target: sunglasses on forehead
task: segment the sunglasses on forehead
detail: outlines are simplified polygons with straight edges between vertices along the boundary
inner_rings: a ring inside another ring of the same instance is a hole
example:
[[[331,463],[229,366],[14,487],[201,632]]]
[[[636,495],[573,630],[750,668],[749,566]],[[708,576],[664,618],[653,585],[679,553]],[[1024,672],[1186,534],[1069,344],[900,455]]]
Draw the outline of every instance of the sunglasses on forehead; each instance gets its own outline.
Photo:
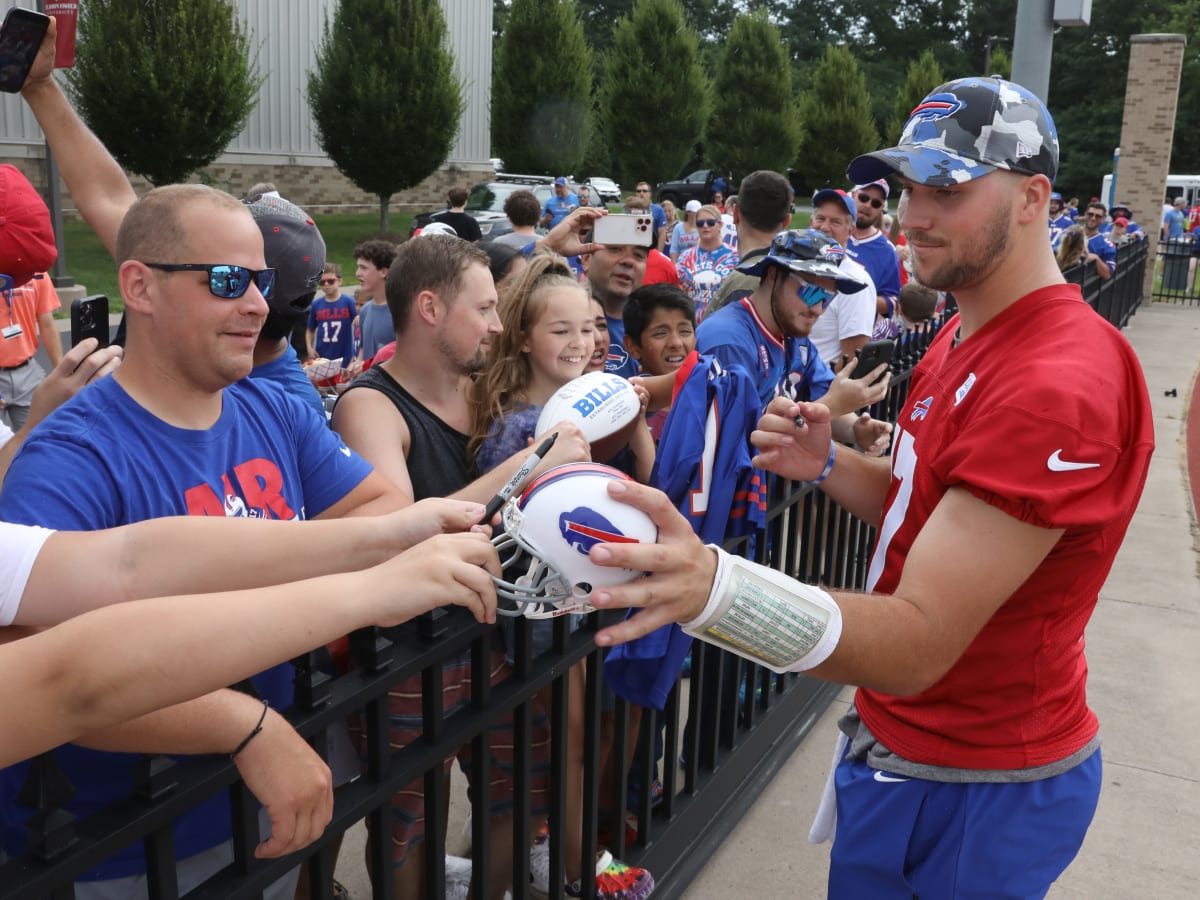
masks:
[[[273,293],[277,271],[273,268],[254,270],[243,266],[227,264],[170,264],[145,262],[146,267],[166,272],[197,271],[208,273],[208,290],[215,296],[222,299],[238,299],[244,295],[252,282],[257,286],[264,299],[270,299]]]
[[[866,204],[878,209],[882,208],[884,205],[884,201],[865,193],[859,193],[857,196],[857,201],[862,204]]]

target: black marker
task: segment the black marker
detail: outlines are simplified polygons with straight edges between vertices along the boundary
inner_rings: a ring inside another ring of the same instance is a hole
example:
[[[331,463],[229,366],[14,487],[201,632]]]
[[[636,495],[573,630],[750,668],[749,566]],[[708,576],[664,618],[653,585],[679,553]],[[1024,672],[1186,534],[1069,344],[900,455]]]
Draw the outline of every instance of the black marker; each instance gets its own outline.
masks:
[[[488,525],[504,505],[524,484],[532,472],[551,449],[559,433],[554,432],[542,442],[526,460],[499,492],[492,499],[487,505],[481,522]]]
[[[802,428],[806,426],[806,421],[802,415],[798,414],[793,419],[794,423],[798,428]]]

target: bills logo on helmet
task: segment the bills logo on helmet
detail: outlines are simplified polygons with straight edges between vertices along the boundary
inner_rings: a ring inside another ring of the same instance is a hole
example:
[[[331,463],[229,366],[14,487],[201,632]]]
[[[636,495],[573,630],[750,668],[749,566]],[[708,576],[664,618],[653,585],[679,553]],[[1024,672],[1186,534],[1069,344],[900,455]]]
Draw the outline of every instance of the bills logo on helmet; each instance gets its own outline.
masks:
[[[927,97],[910,112],[909,123],[915,120],[931,121],[952,115],[963,107],[963,103],[952,93],[937,93]]]
[[[588,508],[581,506],[559,515],[559,529],[564,541],[579,553],[586,555],[593,546],[600,543],[639,543],[637,538],[628,536],[619,531],[615,525],[603,516]]]

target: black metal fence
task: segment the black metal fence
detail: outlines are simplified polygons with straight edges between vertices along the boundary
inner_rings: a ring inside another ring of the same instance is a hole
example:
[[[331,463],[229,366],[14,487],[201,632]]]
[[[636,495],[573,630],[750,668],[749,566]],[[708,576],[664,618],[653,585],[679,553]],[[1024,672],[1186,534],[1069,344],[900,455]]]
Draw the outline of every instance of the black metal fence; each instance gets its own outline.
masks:
[[[1100,315],[1119,328],[1123,328],[1135,311],[1142,298],[1144,271],[1148,255],[1146,241],[1133,240],[1116,248],[1116,265],[1114,275],[1108,280],[1101,279],[1093,263],[1078,264],[1064,271],[1064,276],[1067,280],[1080,285],[1085,298]]]
[[[1197,257],[1193,255],[1197,247],[1194,234],[1181,239],[1158,242],[1152,296],[1154,301],[1188,305],[1200,304],[1200,293],[1197,289],[1196,274]]]
[[[645,712],[640,731],[648,735],[665,726],[661,804],[643,789],[632,813],[628,841],[624,827],[628,773],[619,765],[609,793],[601,797],[601,654],[592,639],[602,615],[589,616],[582,629],[570,634],[566,617],[556,620],[553,651],[534,659],[526,621],[517,629],[514,675],[494,686],[475,678],[469,708],[446,717],[441,709],[442,661],[469,651],[476,671],[485,669],[496,633],[452,612],[415,632],[390,635],[372,628],[351,635],[352,672],[333,679],[317,667],[315,653],[297,660],[296,703],[287,718],[324,755],[326,728],[353,715],[362,721],[366,747],[363,776],[336,789],[334,820],[320,840],[293,857],[267,861],[253,858],[258,836],[255,803],[229,760],[204,756],[183,762],[148,756],[140,765],[138,794],[80,822],[62,809],[71,794],[48,753],[34,762],[22,796],[40,810],[29,823],[30,850],[0,867],[0,898],[71,898],[74,879],[124,846],[143,842],[150,898],[178,898],[171,822],[183,811],[227,788],[232,794],[234,862],[186,895],[211,900],[258,897],[265,887],[307,858],[309,897],[332,898],[332,844],[347,828],[368,820],[367,861],[375,898],[394,898],[389,800],[397,787],[424,776],[427,839],[411,851],[425,854],[428,898],[443,898],[447,785],[440,765],[463,745],[473,745],[472,782],[487,785],[486,729],[513,714],[513,845],[496,850],[512,854],[513,900],[529,896],[529,843],[534,817],[528,800],[533,764],[533,696],[548,685],[552,690],[550,819],[563,821],[568,669],[579,660],[586,660],[583,847],[596,846],[602,808],[619,811],[609,847],[617,857],[650,870],[658,882],[655,897],[677,898],[804,737],[840,688],[799,675],[781,676],[702,643],[693,644],[691,678],[677,681],[661,716]],[[810,486],[779,481],[772,490],[766,529],[752,543],[755,558],[795,577],[833,587],[860,587],[864,584],[874,537],[872,530]],[[389,748],[387,694],[390,687],[418,673],[422,677],[423,737],[397,751]],[[1118,327],[1136,310],[1139,256],[1126,250],[1114,279],[1100,285],[1084,280],[1089,303]],[[941,326],[937,323],[901,341],[889,394],[872,413],[893,421],[906,397],[912,370]],[[493,893],[482,862],[490,853],[485,791],[472,798],[476,899]],[[629,706],[617,699],[612,757],[623,761],[630,750]],[[643,786],[655,778],[654,740],[641,742],[630,769]],[[553,828],[549,840],[553,873],[562,874],[563,833]],[[550,897],[562,897],[562,877],[550,878]],[[732,549],[748,552],[748,538]],[[595,886],[584,878],[585,897]]]

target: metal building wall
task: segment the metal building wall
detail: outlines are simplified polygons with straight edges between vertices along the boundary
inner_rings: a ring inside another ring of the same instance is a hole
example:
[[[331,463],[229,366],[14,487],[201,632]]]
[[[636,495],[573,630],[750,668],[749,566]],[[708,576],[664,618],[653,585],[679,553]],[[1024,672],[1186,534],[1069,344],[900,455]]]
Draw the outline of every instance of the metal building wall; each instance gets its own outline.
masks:
[[[218,162],[246,162],[250,160],[276,164],[331,165],[317,143],[305,93],[307,75],[328,14],[332,16],[336,0],[237,0],[237,8],[259,50],[259,70],[267,76],[246,127]],[[492,58],[492,0],[439,0],[448,24],[451,46],[464,89],[466,105],[459,134],[447,162],[485,164],[490,156],[489,111]],[[40,156],[43,140],[35,120],[18,97],[0,94],[0,157]],[[35,9],[37,0],[18,0],[16,5]]]

